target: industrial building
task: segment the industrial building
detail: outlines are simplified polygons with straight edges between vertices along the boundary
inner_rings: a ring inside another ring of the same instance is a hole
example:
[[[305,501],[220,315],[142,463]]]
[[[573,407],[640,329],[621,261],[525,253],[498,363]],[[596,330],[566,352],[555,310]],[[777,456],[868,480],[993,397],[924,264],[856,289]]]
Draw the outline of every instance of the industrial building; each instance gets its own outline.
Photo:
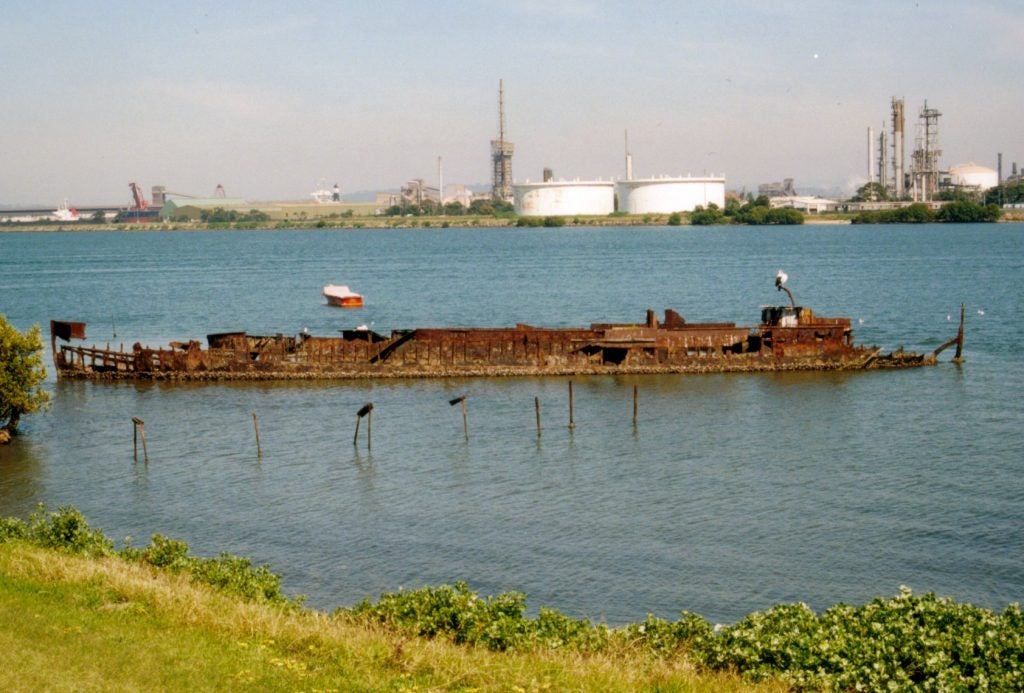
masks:
[[[712,175],[697,177],[667,177],[619,180],[616,184],[619,211],[629,214],[669,214],[675,212],[689,212],[699,207],[708,207],[711,203],[723,208],[725,203],[725,178]]]
[[[541,182],[516,184],[513,187],[515,213],[521,216],[563,216],[586,215],[608,215],[615,211],[615,184],[610,181],[560,181],[546,180]]]
[[[226,210],[233,210],[240,213],[247,213],[253,209],[254,205],[241,198],[216,197],[214,198],[189,198],[179,199],[165,198],[159,210],[159,218],[164,221],[199,221],[202,217],[203,212],[211,212],[219,208]]]
[[[792,208],[808,214],[817,214],[835,212],[838,204],[837,201],[828,199],[811,196],[777,196],[769,198],[769,204],[772,209],[779,208]]]

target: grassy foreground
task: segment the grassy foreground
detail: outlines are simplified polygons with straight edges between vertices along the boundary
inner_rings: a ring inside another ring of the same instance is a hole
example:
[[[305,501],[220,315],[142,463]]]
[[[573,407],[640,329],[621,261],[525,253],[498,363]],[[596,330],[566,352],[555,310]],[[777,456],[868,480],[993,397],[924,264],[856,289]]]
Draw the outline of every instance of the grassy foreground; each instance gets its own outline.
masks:
[[[392,593],[326,614],[303,608],[302,599],[284,595],[279,576],[246,558],[223,553],[211,558],[192,556],[185,542],[155,534],[147,548],[135,548],[128,539],[121,550],[72,507],[48,513],[42,505],[27,521],[0,517],[0,690],[134,690],[475,691],[616,690],[700,691],[745,690],[895,691],[1024,691],[1024,611],[1012,603],[1001,613],[902,587],[899,595],[858,606],[838,604],[818,614],[802,603],[780,604],[719,627],[688,611],[673,623],[650,615],[641,623],[612,628],[541,607],[536,617],[526,615],[525,595],[513,591],[481,598],[463,583]]]
[[[446,640],[411,637],[340,614],[331,616],[293,607],[247,601],[192,582],[189,577],[129,562],[117,556],[83,557],[18,541],[0,543],[0,691],[167,690],[414,691],[555,691],[572,690],[617,691],[638,690],[693,691],[786,690],[781,684],[756,686],[731,675],[699,673],[686,660],[656,658],[631,649],[587,655],[569,652],[511,653],[455,645]]]

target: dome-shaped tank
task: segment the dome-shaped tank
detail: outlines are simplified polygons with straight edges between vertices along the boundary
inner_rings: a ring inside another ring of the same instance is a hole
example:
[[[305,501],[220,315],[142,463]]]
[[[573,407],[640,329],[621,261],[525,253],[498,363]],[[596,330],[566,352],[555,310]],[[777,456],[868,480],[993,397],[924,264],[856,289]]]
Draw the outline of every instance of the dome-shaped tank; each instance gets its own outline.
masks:
[[[949,169],[950,182],[956,186],[971,188],[975,188],[982,191],[996,187],[998,183],[998,174],[995,170],[971,163],[954,166]]]

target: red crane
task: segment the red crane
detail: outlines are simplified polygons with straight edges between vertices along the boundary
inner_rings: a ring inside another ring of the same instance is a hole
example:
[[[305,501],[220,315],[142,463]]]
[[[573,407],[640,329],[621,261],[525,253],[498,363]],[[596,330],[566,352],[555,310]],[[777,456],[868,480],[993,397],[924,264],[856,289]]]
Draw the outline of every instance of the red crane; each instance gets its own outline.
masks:
[[[134,199],[134,210],[143,210],[147,209],[149,205],[148,201],[144,197],[141,189],[136,182],[128,183]]]

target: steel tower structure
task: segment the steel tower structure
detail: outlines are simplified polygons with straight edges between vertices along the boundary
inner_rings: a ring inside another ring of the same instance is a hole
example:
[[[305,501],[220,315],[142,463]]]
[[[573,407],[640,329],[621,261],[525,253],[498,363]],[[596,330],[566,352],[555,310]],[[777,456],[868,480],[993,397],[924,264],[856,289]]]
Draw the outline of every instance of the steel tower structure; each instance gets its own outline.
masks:
[[[513,198],[512,183],[513,183],[511,162],[514,148],[514,144],[505,140],[505,120],[504,109],[503,80],[499,80],[499,138],[491,141],[492,177],[492,198],[512,202]]]

